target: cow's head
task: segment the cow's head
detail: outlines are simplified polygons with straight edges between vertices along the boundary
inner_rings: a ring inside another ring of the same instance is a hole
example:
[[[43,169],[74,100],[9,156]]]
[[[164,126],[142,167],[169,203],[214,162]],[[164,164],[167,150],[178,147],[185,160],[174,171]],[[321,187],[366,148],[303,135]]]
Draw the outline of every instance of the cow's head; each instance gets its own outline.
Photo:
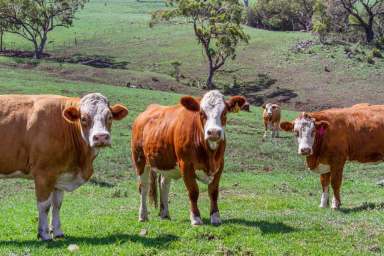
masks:
[[[63,115],[66,120],[70,122],[79,122],[80,124],[82,137],[90,147],[95,148],[103,147],[111,145],[111,128],[113,120],[121,120],[128,114],[128,110],[125,106],[118,104],[110,106],[107,98],[99,93],[93,93],[83,96],[80,100],[79,107],[72,106],[65,108],[63,112]]]
[[[315,140],[316,134],[323,136],[326,130],[329,126],[329,123],[326,121],[319,121],[313,118],[307,113],[303,113],[292,122],[281,122],[280,126],[282,130],[295,133],[298,143],[298,154],[304,155],[308,156],[313,154],[313,148]]]
[[[265,109],[265,112],[268,117],[271,118],[273,114],[273,112],[277,111],[280,108],[279,105],[270,103],[266,103],[268,104],[263,105],[263,109]]]
[[[226,124],[226,116],[228,112],[236,112],[240,110],[242,106],[246,103],[246,99],[241,96],[232,96],[229,100],[225,100],[223,95],[217,90],[213,90],[206,93],[200,101],[190,96],[186,96],[182,98],[180,102],[186,109],[196,112],[200,112],[200,119],[202,123],[204,130],[204,138],[208,145],[211,150],[215,150],[218,148],[220,141],[223,141],[225,139],[224,128]]]

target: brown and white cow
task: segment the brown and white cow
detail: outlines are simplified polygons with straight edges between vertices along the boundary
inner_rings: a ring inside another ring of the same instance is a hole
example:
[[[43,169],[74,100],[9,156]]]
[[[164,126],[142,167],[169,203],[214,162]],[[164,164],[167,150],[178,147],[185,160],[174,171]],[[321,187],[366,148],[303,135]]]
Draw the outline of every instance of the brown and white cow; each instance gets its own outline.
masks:
[[[73,98],[51,95],[6,95],[0,96],[0,133],[2,137],[0,145],[0,178],[13,178],[20,177],[34,179],[39,219],[38,228],[38,236],[43,240],[52,240],[48,227],[48,213],[52,205],[52,218],[53,238],[63,237],[59,214],[64,191],[73,191],[91,178],[93,171],[92,163],[100,148],[111,145],[111,130],[112,120],[120,120],[128,114],[127,108],[118,104],[111,107],[106,97],[97,93],[92,93],[81,98]]]
[[[340,196],[340,190],[342,181],[343,169],[346,161],[356,161],[362,163],[384,161],[384,105],[377,105],[359,104],[350,108],[325,110],[320,112],[304,113],[300,114],[293,122],[282,122],[280,126],[283,130],[294,132],[297,138],[298,144],[298,154],[306,156],[306,161],[309,169],[320,174],[320,181],[322,185],[323,191],[321,198],[320,207],[324,208],[328,206],[328,187],[331,183],[334,195],[332,203],[332,208],[336,209],[340,207],[341,203]]]
[[[264,110],[263,113],[263,118],[265,129],[264,136],[262,137],[266,138],[268,135],[268,129],[272,131],[272,138],[277,137],[279,136],[279,132],[280,126],[279,128],[281,116],[281,109],[279,105],[277,104],[268,103],[262,106]]]
[[[160,174],[160,215],[162,219],[169,218],[168,201],[168,195],[170,187],[170,180],[182,177],[188,191],[191,206],[190,219],[192,225],[203,225],[197,203],[199,194],[199,190],[196,179],[208,184],[208,191],[211,202],[210,216],[212,225],[219,225],[221,222],[217,203],[219,182],[224,166],[224,156],[226,141],[224,128],[227,120],[227,113],[238,111],[246,101],[245,97],[233,96],[229,100],[225,100],[222,94],[216,90],[207,92],[201,100],[188,96],[182,97],[179,105],[171,106],[150,105],[147,110],[139,115],[133,124],[131,145],[133,162],[139,179],[139,190],[141,197],[141,203],[139,213],[139,220],[144,221],[148,220],[146,201],[148,188],[150,188],[150,197],[156,201],[156,173]]]

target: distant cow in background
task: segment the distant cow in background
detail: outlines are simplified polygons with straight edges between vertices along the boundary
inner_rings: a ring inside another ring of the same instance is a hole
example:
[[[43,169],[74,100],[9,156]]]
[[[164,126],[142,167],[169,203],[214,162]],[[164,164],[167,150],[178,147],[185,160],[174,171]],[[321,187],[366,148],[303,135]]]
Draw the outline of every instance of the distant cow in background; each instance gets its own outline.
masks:
[[[245,103],[241,108],[242,111],[250,112],[250,104],[247,100]]]
[[[265,129],[264,136],[262,137],[267,138],[268,134],[268,130],[271,130],[272,134],[272,138],[277,137],[279,136],[279,132],[280,126],[279,128],[281,116],[281,109],[279,105],[270,103],[268,103],[262,106],[264,110],[263,113],[263,118]]]
[[[73,191],[90,179],[93,173],[93,162],[101,148],[111,145],[111,128],[113,120],[121,120],[128,114],[128,110],[120,104],[110,106],[106,97],[97,93],[92,93],[81,98],[74,98],[51,95],[6,95],[0,96],[0,132],[1,136],[0,151],[0,178],[26,178],[34,180],[38,211],[38,237],[44,240],[52,240],[48,225],[48,214],[52,205],[52,232],[54,238],[63,237],[59,213],[63,198],[64,191]]]
[[[306,113],[302,113],[292,122],[282,122],[280,127],[284,130],[294,132],[298,141],[298,154],[305,156],[307,164],[310,170],[320,174],[320,181],[322,185],[323,191],[321,198],[320,207],[328,207],[328,188],[331,183],[334,195],[332,202],[332,208],[337,209],[341,206],[340,191],[342,181],[343,169],[346,161],[356,161],[361,163],[380,162],[384,161],[384,105],[377,105],[359,104],[350,108],[338,109],[331,109],[318,112]]]
[[[177,179],[182,177],[188,192],[191,206],[190,219],[192,225],[203,225],[197,203],[199,195],[199,190],[196,179],[208,184],[208,193],[211,201],[210,212],[211,224],[217,225],[221,223],[217,201],[219,193],[219,182],[224,166],[224,155],[226,144],[225,128],[227,120],[227,113],[239,111],[246,101],[244,97],[234,96],[226,100],[219,91],[214,90],[206,93],[202,99],[196,99],[190,96],[182,97],[178,105],[170,106],[151,105],[142,113],[138,116],[133,125],[131,147],[133,164],[139,179],[139,190],[141,197],[139,216],[139,221],[148,221],[148,215],[146,201],[148,189],[150,198],[156,202],[157,198],[156,194],[157,188],[156,176],[160,173],[160,217],[164,219],[169,218],[168,197],[171,179]]]

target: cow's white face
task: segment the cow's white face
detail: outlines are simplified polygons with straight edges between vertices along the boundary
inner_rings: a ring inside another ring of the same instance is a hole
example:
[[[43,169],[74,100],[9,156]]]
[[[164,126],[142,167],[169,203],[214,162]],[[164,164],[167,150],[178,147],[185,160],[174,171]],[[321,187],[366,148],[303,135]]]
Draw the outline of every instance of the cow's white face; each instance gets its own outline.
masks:
[[[183,97],[181,100],[181,104],[188,110],[196,112],[200,112],[200,120],[202,124],[203,128],[204,138],[208,145],[211,150],[217,150],[219,146],[221,141],[225,140],[225,133],[224,129],[226,124],[226,116],[228,112],[235,112],[239,110],[246,103],[246,99],[241,96],[232,96],[229,100],[225,100],[223,95],[217,90],[213,90],[206,93],[203,97],[200,102],[197,100],[189,96]]]
[[[270,103],[268,103],[264,106],[265,112],[269,118],[271,118],[273,114],[273,112],[274,112],[278,109],[278,105]]]
[[[225,136],[224,132],[225,120],[223,120],[223,116],[225,116],[226,112],[226,107],[223,95],[217,90],[213,90],[205,94],[200,103],[200,110],[202,117],[203,122],[204,120],[204,139],[207,141],[209,146],[212,150],[216,150],[219,144],[220,140],[224,140]]]
[[[326,121],[317,121],[313,118],[311,118],[307,113],[302,113],[299,117],[294,120],[294,122],[282,122],[280,125],[281,128],[286,131],[293,131],[297,139],[298,145],[298,154],[303,155],[313,155],[313,148],[315,141],[316,133],[319,132],[323,134],[330,124]]]
[[[128,114],[128,109],[118,103],[110,108],[107,98],[101,94],[97,93],[94,93],[83,96],[80,100],[79,108],[74,107],[70,107],[64,110],[63,114],[66,119],[72,122],[80,121],[81,133],[82,137],[90,147],[95,148],[103,147],[111,145],[111,129],[113,120],[120,120]]]
[[[313,153],[313,147],[316,133],[315,122],[313,119],[307,118],[300,118],[295,120],[294,125],[294,132],[298,142],[298,154],[305,155],[312,155]]]

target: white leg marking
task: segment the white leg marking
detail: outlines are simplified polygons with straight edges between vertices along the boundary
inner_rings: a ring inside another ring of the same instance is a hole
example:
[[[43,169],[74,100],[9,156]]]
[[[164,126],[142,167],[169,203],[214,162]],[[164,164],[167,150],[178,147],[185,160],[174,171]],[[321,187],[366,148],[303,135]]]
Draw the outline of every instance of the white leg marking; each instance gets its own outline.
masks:
[[[64,192],[60,190],[55,190],[52,195],[52,223],[51,223],[53,230],[53,234],[54,238],[57,238],[64,237],[64,234],[61,229],[60,212],[60,210],[63,198]]]
[[[339,209],[340,205],[340,202],[334,197],[333,196],[332,205],[332,209]]]
[[[39,216],[38,229],[38,234],[39,236],[43,241],[50,240],[52,239],[49,233],[48,220],[48,216],[49,210],[51,206],[51,203],[52,193],[47,200],[42,202],[37,202]]]
[[[320,204],[319,207],[322,208],[327,208],[329,205],[329,196],[328,192],[323,192],[321,198]]]
[[[190,215],[191,224],[192,226],[196,226],[203,225],[203,223],[200,217],[196,216],[191,212]]]
[[[168,219],[170,218],[168,204],[168,197],[170,188],[170,184],[171,180],[161,175],[160,178],[160,215],[161,219]]]
[[[142,175],[140,177],[139,175],[140,189],[140,202],[139,217],[139,221],[143,222],[148,220],[148,214],[146,200],[147,199],[148,187],[149,175],[150,167],[146,166]]]
[[[220,225],[221,223],[220,215],[219,212],[214,212],[211,216],[211,224],[214,225]]]

